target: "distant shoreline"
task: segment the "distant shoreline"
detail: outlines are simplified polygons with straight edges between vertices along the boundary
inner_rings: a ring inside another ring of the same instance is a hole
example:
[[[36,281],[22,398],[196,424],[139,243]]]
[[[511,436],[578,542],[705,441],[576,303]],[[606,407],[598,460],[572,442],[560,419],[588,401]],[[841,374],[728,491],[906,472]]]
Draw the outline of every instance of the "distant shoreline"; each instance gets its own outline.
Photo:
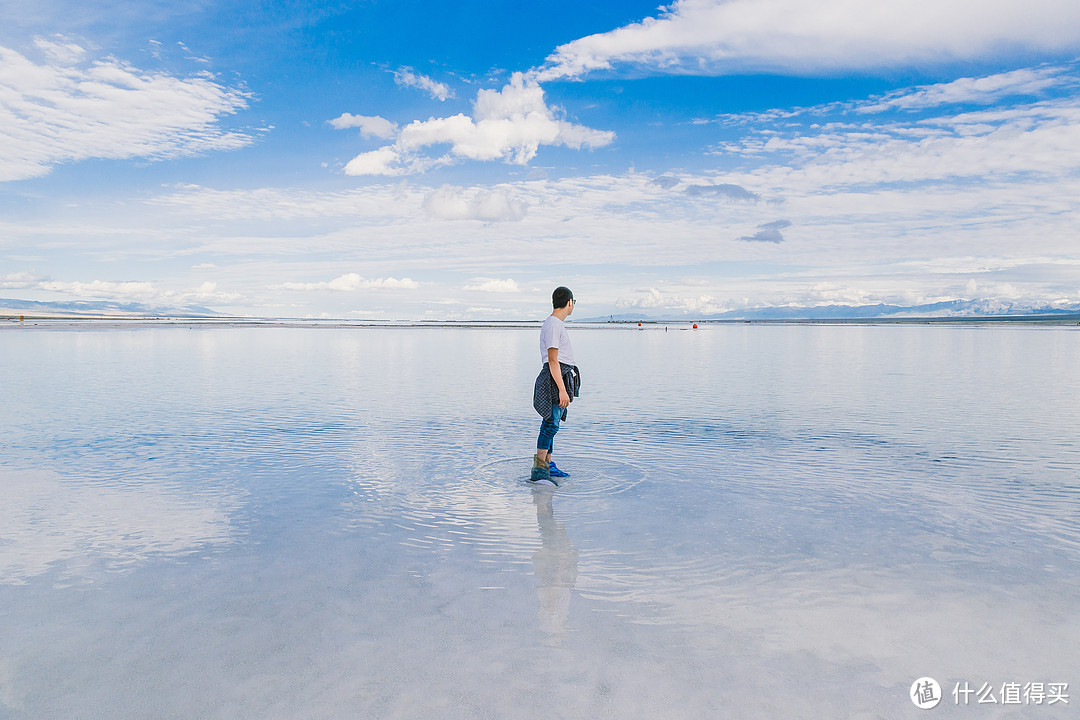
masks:
[[[158,327],[222,327],[331,328],[424,328],[443,329],[466,328],[536,328],[542,320],[372,320],[218,317],[191,317],[22,315],[1,313],[0,328],[13,328],[30,326],[75,329],[137,328]],[[582,320],[574,323],[577,327],[587,328],[680,327],[730,325],[969,325],[1005,325],[1080,326],[1080,314],[972,316],[936,317],[716,319],[655,320],[643,318],[639,320]]]

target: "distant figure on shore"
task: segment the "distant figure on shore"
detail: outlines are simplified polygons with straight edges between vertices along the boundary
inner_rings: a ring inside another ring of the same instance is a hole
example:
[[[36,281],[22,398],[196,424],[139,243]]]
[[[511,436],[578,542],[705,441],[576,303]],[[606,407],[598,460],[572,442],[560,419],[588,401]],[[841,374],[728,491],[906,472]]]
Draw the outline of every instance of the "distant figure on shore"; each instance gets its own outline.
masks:
[[[534,407],[542,419],[530,482],[558,486],[557,478],[566,477],[570,474],[559,469],[552,460],[553,439],[567,415],[567,407],[579,393],[580,383],[580,374],[576,366],[570,339],[564,322],[576,305],[573,294],[568,288],[561,286],[553,290],[552,299],[553,310],[542,326],[540,334],[540,345],[542,368],[534,384]]]

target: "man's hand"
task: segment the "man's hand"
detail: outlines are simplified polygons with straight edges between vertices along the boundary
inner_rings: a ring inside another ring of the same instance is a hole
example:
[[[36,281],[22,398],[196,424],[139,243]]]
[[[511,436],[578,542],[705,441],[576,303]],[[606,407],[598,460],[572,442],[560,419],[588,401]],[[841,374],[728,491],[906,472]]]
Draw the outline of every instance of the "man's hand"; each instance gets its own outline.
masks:
[[[560,388],[559,393],[559,408],[567,408],[570,403],[570,399],[568,393],[564,388]]]

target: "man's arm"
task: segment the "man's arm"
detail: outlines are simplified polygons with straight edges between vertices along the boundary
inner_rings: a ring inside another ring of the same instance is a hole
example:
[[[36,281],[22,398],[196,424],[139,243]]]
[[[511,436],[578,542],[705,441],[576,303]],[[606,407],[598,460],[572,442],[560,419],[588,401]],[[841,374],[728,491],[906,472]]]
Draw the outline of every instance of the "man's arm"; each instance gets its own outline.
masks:
[[[562,377],[560,365],[558,358],[558,347],[552,347],[547,349],[549,371],[557,386],[559,391],[559,407],[566,408],[571,402]]]

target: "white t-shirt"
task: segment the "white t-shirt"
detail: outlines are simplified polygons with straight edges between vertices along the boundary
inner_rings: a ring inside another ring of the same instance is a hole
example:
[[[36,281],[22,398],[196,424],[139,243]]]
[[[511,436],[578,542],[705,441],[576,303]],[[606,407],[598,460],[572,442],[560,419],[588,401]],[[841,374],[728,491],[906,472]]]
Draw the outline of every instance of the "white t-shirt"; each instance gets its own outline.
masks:
[[[558,348],[558,361],[565,364],[576,365],[569,336],[564,322],[554,315],[550,315],[543,323],[540,334],[541,363],[548,363],[548,349],[553,347]]]

